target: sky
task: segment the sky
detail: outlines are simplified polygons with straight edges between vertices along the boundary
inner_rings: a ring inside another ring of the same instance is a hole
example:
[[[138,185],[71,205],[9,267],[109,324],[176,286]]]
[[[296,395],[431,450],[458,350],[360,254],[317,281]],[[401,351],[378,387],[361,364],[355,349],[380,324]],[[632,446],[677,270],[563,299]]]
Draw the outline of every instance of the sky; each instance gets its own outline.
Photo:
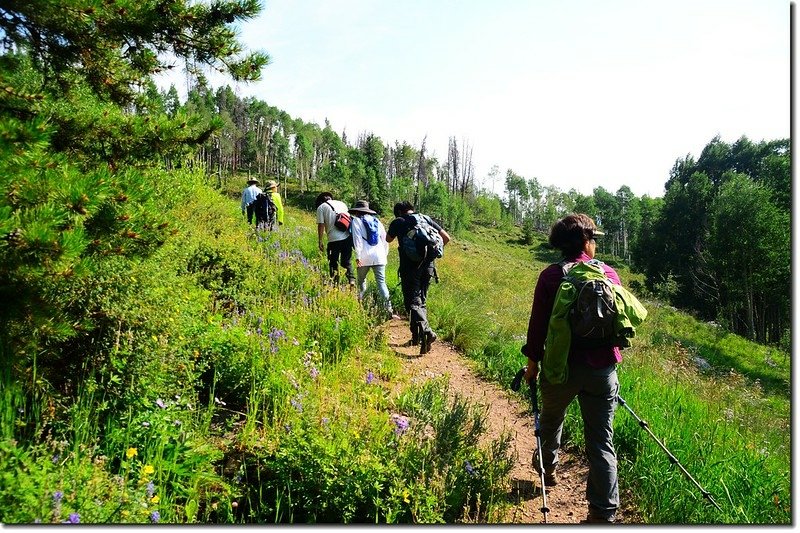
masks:
[[[240,26],[240,38],[249,49],[265,51],[272,57],[259,82],[244,85],[211,77],[213,85],[230,84],[241,97],[253,96],[306,121],[323,125],[326,118],[338,134],[344,131],[352,142],[361,132],[372,132],[388,144],[404,141],[418,149],[425,137],[427,153],[445,162],[450,137],[471,147],[476,180],[488,189],[502,194],[506,170],[567,191],[573,188],[586,195],[599,185],[612,193],[625,184],[637,195],[664,196],[664,185],[676,160],[691,154],[696,158],[715,135],[730,143],[745,135],[754,142],[790,137],[790,2],[783,0],[603,0],[500,0],[490,1],[458,0],[266,0],[261,16]],[[501,173],[493,185],[487,177],[495,164]]]

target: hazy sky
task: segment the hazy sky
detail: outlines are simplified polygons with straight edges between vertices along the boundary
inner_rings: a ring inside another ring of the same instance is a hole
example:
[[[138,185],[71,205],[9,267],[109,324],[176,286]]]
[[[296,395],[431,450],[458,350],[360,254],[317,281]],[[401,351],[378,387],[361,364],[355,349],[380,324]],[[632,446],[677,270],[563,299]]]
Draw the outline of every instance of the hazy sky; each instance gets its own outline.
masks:
[[[663,185],[675,160],[691,153],[695,158],[716,134],[729,143],[744,135],[754,141],[790,137],[790,4],[783,0],[622,0],[600,1],[533,0],[459,1],[427,0],[267,0],[261,17],[242,26],[241,37],[249,48],[265,50],[273,59],[258,83],[234,86],[240,96],[253,96],[304,120],[322,125],[327,117],[335,130],[354,140],[360,132],[372,132],[391,145],[397,140],[419,147],[426,134],[428,150],[444,162],[450,136],[472,145],[476,179],[483,181],[494,164],[501,170],[495,192],[501,192],[506,169],[566,191],[573,187],[586,194],[601,185],[612,192],[626,184],[638,195],[663,196]]]

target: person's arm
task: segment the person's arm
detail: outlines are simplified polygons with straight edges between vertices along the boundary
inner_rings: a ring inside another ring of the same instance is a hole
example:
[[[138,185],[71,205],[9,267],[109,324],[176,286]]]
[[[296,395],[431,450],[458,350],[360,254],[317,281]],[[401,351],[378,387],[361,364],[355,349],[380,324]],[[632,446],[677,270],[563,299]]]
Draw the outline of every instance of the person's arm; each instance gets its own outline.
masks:
[[[356,266],[361,266],[361,260],[360,258],[364,250],[363,237],[362,235],[363,231],[363,221],[358,217],[354,216],[351,221],[351,231],[354,253],[356,261]]]
[[[395,219],[395,220],[391,222],[387,231],[386,236],[386,242],[388,243],[393,242],[396,236],[395,233],[397,230],[397,225],[396,220],[398,219]]]
[[[325,224],[323,223],[319,223],[317,224],[318,234],[318,246],[320,251],[324,253],[325,249],[323,241],[323,236],[325,233]]]
[[[439,231],[439,235],[441,236],[443,241],[443,245],[447,245],[450,240],[451,240],[449,235],[444,229],[440,229]]]
[[[525,375],[526,381],[538,378],[538,365],[544,354],[544,346],[555,294],[551,285],[549,267],[540,273],[534,292],[532,307],[527,333],[526,344],[523,348],[528,359],[528,363]]]

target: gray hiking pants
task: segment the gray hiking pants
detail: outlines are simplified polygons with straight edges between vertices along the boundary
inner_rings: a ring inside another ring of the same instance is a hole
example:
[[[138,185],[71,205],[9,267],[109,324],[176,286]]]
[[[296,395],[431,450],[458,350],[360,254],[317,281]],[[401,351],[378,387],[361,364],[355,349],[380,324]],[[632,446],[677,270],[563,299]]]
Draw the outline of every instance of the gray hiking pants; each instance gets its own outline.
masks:
[[[569,363],[569,378],[565,384],[551,384],[542,375],[541,386],[542,406],[540,421],[543,461],[545,472],[551,473],[556,469],[564,419],[569,405],[577,395],[584,426],[585,447],[589,468],[586,491],[586,498],[592,511],[602,517],[613,515],[619,505],[616,453],[613,444],[613,420],[619,388],[615,365],[597,369],[581,363]]]

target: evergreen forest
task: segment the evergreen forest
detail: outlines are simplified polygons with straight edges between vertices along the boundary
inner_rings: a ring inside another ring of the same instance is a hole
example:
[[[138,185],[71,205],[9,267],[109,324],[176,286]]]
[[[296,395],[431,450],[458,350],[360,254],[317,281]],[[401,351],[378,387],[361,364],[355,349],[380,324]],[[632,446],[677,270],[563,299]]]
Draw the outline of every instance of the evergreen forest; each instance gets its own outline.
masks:
[[[406,199],[441,223],[458,243],[443,259],[433,312],[438,332],[476,361],[486,378],[507,384],[517,367],[536,274],[556,257],[545,241],[551,224],[569,212],[587,212],[605,232],[598,251],[652,312],[631,357],[631,399],[648,399],[648,418],[665,421],[677,448],[723,503],[724,513],[704,506],[687,490],[681,475],[653,470],[656,453],[634,438],[634,425],[620,425],[621,476],[646,523],[791,523],[789,478],[791,295],[791,140],[711,139],[698,155],[679,154],[665,175],[664,197],[636,196],[629,186],[583,194],[496,166],[485,176],[475,176],[471,145],[449,138],[447,154],[431,154],[426,139],[385,142],[378,132],[336,132],[330,124],[306,123],[256,97],[241,98],[230,85],[213,88],[204,74],[212,68],[243,84],[269,73],[268,53],[245,50],[235,26],[258,15],[258,0],[34,0],[0,4],[0,395],[0,522],[7,523],[480,523],[500,521],[509,463],[507,441],[480,444],[486,421],[465,402],[448,399],[447,382],[406,383],[371,308],[327,280],[325,260],[317,252],[312,200],[322,190],[349,204],[365,198],[388,226],[393,203]],[[247,178],[279,181],[288,222],[274,233],[247,227],[238,203]],[[154,77],[170,69],[185,69],[192,82],[184,99],[175,87],[159,89]],[[489,288],[477,273],[490,257]],[[567,426],[567,441],[580,445],[579,430]],[[395,308],[402,308],[400,289],[392,289]],[[489,289],[504,296],[486,303]]]

